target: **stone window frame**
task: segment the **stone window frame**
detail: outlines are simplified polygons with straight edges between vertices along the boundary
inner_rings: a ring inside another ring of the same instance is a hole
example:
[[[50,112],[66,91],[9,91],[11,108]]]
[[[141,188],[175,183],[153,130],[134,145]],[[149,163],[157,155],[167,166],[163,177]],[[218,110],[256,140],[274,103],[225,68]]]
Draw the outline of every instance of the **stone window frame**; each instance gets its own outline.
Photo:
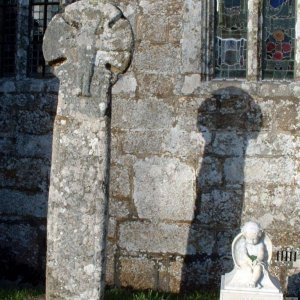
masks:
[[[208,81],[212,80],[217,81],[233,81],[266,82],[300,82],[300,0],[296,0],[296,14],[295,37],[295,59],[294,78],[293,80],[285,79],[280,80],[274,79],[262,79],[262,49],[263,3],[264,0],[248,0],[248,15],[247,38],[248,45],[247,56],[247,63],[246,78],[215,78],[214,75],[214,44],[215,28],[214,24],[215,20],[215,1],[205,0],[200,3],[201,25],[201,29],[200,47],[198,47],[199,55],[202,58],[200,67],[201,71],[201,77],[203,81]]]

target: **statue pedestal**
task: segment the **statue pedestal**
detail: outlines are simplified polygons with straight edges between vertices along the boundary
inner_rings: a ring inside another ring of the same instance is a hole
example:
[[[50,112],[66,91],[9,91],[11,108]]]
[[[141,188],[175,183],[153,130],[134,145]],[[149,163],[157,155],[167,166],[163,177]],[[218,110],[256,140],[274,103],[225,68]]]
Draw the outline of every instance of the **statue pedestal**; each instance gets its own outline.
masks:
[[[225,275],[223,275],[221,279],[221,285],[220,300],[283,300],[283,294],[280,292],[269,292],[265,291],[262,289],[242,288],[238,289],[231,289],[225,288]]]

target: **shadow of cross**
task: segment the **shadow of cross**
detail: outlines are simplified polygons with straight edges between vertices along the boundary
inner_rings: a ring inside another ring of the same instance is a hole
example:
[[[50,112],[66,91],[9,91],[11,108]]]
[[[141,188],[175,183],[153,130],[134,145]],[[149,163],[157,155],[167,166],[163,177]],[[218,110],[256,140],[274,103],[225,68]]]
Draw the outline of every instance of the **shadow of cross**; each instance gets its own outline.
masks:
[[[117,80],[117,75],[125,71],[129,65],[132,53],[133,37],[130,25],[118,8],[113,5],[93,0],[87,0],[74,3],[66,7],[65,12],[54,17],[45,32],[43,48],[45,59],[54,68],[54,72],[60,80],[57,113],[54,125],[51,172],[48,207],[46,299],[98,300],[103,298],[105,247],[107,224],[110,134],[110,92],[112,84]]]

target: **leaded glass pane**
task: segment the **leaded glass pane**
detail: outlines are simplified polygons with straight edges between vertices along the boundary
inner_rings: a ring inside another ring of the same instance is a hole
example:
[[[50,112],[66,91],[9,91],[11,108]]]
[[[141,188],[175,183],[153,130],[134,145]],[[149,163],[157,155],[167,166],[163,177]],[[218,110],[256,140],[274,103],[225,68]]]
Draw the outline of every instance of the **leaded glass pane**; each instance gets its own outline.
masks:
[[[263,70],[262,74],[264,79],[293,79],[294,75],[295,55],[295,15],[296,11],[295,4],[295,0],[264,0],[264,10],[263,14],[264,18],[263,29]]]
[[[49,75],[50,71],[50,67],[46,65],[44,59],[42,51],[42,45],[44,33],[48,24],[53,17],[59,10],[59,4],[58,0],[33,0],[31,7],[31,24],[30,37],[29,60],[28,68],[30,76],[42,76]]]
[[[218,78],[244,78],[246,75],[247,40],[247,0],[216,0],[216,24],[215,47],[215,76]]]

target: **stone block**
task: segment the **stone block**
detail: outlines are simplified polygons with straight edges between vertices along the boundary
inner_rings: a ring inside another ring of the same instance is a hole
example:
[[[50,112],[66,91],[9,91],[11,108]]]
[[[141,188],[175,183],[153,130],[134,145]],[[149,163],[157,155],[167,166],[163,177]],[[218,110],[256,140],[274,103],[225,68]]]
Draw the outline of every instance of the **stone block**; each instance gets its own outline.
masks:
[[[138,71],[147,73],[149,72],[154,73],[171,74],[175,74],[179,72],[179,65],[181,48],[177,45],[171,44],[157,44],[155,45],[151,44],[147,41],[140,44],[137,48],[133,59],[133,63]]]
[[[204,146],[202,137],[200,133],[195,131],[188,132],[180,129],[177,125],[176,127],[171,128],[169,132],[165,136],[165,138],[162,144],[162,149],[164,152],[168,152],[179,157],[183,159],[190,159],[199,160],[199,153]]]
[[[122,287],[131,287],[138,290],[149,289],[156,289],[156,275],[157,271],[156,269],[155,262],[148,259],[144,257],[120,257],[120,276],[119,280]]]
[[[191,0],[184,3],[184,7],[182,35],[182,72],[194,73],[198,73],[200,69],[201,63],[201,48],[202,46],[199,37],[201,36],[202,24],[202,5],[200,1],[195,0]]]
[[[12,137],[14,136],[17,124],[17,114],[16,110],[12,105],[8,104],[5,104],[4,102],[0,104],[0,132],[2,137]],[[3,102],[8,99],[3,98]]]
[[[267,185],[261,184],[247,185],[245,189],[245,195],[243,213],[243,219],[247,221],[252,218],[253,219],[259,221],[263,228],[274,229],[287,226],[295,232],[300,228],[299,216],[300,208],[298,204],[299,194],[299,190],[297,187],[278,184],[274,185],[271,184]]]
[[[122,148],[124,153],[129,154],[133,154],[137,156],[141,156],[153,154],[158,154],[162,153],[163,149],[163,142],[168,132],[167,130],[149,130],[145,131],[135,130],[126,130],[119,134],[119,136],[122,140]]]
[[[113,104],[112,111],[114,112],[112,116],[112,127],[115,129],[121,128],[122,129],[143,129],[147,130],[152,129],[156,129],[160,130],[164,129],[168,129],[172,127],[174,120],[173,116],[174,108],[167,103],[166,103],[161,99],[153,98],[145,99],[137,101],[129,101],[126,99],[115,98]]]
[[[59,79],[55,77],[53,78],[51,78],[46,81],[46,91],[47,93],[58,94],[59,88]]]
[[[189,226],[184,224],[179,225],[175,224],[166,224],[162,223],[158,224],[154,224],[147,222],[128,222],[120,224],[120,232],[119,243],[120,247],[125,249],[130,252],[131,251],[157,253],[173,253],[186,254],[186,241],[188,240],[189,230]]]
[[[129,173],[128,169],[124,166],[120,165],[112,165],[110,172],[110,180],[112,183],[110,186],[111,195],[113,196],[120,197],[128,197],[130,194],[130,184],[131,186],[130,180]]]
[[[293,135],[289,133],[282,132],[278,132],[274,134],[271,132],[262,132],[254,139],[249,139],[248,144],[246,151],[247,156],[295,156],[297,153],[296,148],[298,144],[297,142],[297,138]]]
[[[173,96],[173,92],[175,83],[175,79],[173,76],[162,74],[150,74],[140,73],[138,77],[139,89],[139,95],[143,96],[151,97],[156,96],[160,98],[174,97]]]
[[[209,156],[204,156],[203,160],[202,161],[201,167],[198,179],[198,183],[200,187],[208,187],[216,185],[221,185],[222,183],[222,174],[223,170],[222,161],[215,157]]]
[[[15,138],[5,137],[0,137],[0,154],[5,155],[12,155],[13,152],[14,154],[15,146]]]
[[[297,100],[295,99],[290,100],[286,99],[282,99],[282,100],[276,102],[275,111],[273,116],[273,120],[274,124],[275,125],[277,130],[282,131],[289,131],[298,130],[300,129],[299,125],[300,115],[300,108]]]
[[[140,15],[137,19],[137,34],[136,39],[142,41],[149,41],[152,43],[166,43],[168,39],[168,20],[165,18],[159,17],[155,15]]]
[[[28,83],[28,88],[30,92],[40,92],[44,91],[46,84],[46,82],[42,80],[36,79],[31,79]]]
[[[17,160],[11,156],[3,155],[0,158],[0,186],[3,188],[12,188],[16,186],[17,182]]]
[[[142,0],[141,2],[140,0],[140,5],[143,10],[144,15],[145,14],[154,15],[163,15],[161,16],[167,15],[181,14],[183,8],[182,1],[183,0],[174,0],[170,1],[158,0]]]
[[[262,129],[267,130],[271,130],[272,127],[274,123],[274,107],[276,106],[276,102],[268,98],[268,99],[261,102],[259,102],[259,104],[262,114]]]
[[[179,293],[181,290],[181,283],[183,267],[183,259],[180,258],[182,257],[177,257],[177,259],[169,264],[168,270],[169,280],[169,291],[173,293]]]
[[[212,189],[210,192],[206,192],[201,195],[200,204],[200,212],[197,218],[201,223],[213,226],[219,225],[220,226],[231,227],[235,227],[239,225],[240,221],[243,204],[243,190],[229,191],[219,188],[221,189]]]
[[[115,218],[110,217],[109,219],[108,226],[108,238],[114,239],[116,237],[117,223]]]
[[[18,115],[18,131],[24,133],[41,135],[49,133],[51,133],[53,129],[53,124],[54,120],[53,116],[48,113],[44,111],[38,110],[34,111],[20,111]]]
[[[44,135],[19,134],[17,137],[16,145],[17,155],[20,157],[29,157],[51,159],[52,149],[52,134]]]
[[[213,139],[211,147],[211,152],[219,156],[236,156],[240,157],[244,155],[245,152],[247,136],[245,136],[241,135],[234,131],[225,131],[221,132],[216,132]]]
[[[106,253],[106,264],[105,281],[108,286],[112,286],[115,285],[115,275],[116,277],[115,270],[115,261],[116,245],[109,241],[107,242]]]
[[[120,76],[119,80],[116,83],[113,87],[112,90],[112,94],[115,95],[121,94],[130,95],[131,97],[135,96],[135,95],[137,88],[137,82],[135,77],[133,73],[127,73],[124,75]]]
[[[109,215],[116,218],[117,219],[127,218],[131,213],[130,206],[130,204],[126,201],[119,200],[112,197],[111,196],[109,203]]]
[[[193,92],[199,88],[201,84],[201,78],[199,74],[193,74],[191,75],[186,75],[184,78],[184,82],[181,91],[183,95],[186,95],[193,94]]]
[[[159,260],[161,261],[158,261],[158,290],[162,291],[169,292],[169,280],[168,267],[167,269],[168,262],[163,260]]]
[[[225,183],[228,185],[242,185],[244,182],[244,168],[245,158],[243,157],[236,157],[232,158],[229,158],[225,159],[224,166],[224,175]]]
[[[181,289],[185,291],[190,291],[199,289],[204,286],[208,286],[210,282],[211,283],[215,281],[212,280],[219,275],[213,268],[214,264],[211,257],[204,255],[201,257],[191,257],[185,261],[184,261],[182,269],[181,285]]]
[[[273,157],[271,158],[262,158],[258,159],[254,158],[247,158],[245,162],[244,179],[246,183],[258,183],[265,182],[263,183],[284,184],[292,184],[295,178],[295,162],[293,159],[286,157],[281,157],[277,158]]]
[[[176,159],[154,157],[143,160],[137,161],[134,166],[135,177],[134,180],[134,192],[133,196],[135,205],[140,218],[145,218],[153,220],[159,220],[163,219],[172,220],[192,220],[194,212],[195,186],[195,182],[196,178],[194,169]]]
[[[58,99],[58,95],[56,94],[49,94],[49,93],[45,95],[43,93],[40,97],[40,102],[39,106],[42,111],[45,111],[52,115],[56,115]]]
[[[198,131],[201,135],[201,129],[198,125],[198,111],[199,107],[201,104],[201,100],[200,98],[190,97],[181,97],[177,100],[176,115],[176,124],[179,128],[188,132],[191,131]]]
[[[20,190],[36,192],[48,192],[49,184],[50,162],[44,159],[28,158],[22,158],[17,161],[15,166],[16,178],[17,182],[15,187]]]
[[[12,93],[16,92],[16,88],[15,83],[14,81],[9,80],[5,79],[7,80],[1,80],[0,83],[0,93]]]
[[[34,194],[27,194],[23,192],[11,190],[12,189],[0,189],[0,196],[1,200],[0,207],[1,214],[8,215],[23,216],[43,218],[46,218],[47,214],[47,204],[48,198],[46,194],[40,194],[42,193]]]
[[[182,37],[182,28],[183,24],[182,17],[181,15],[172,15],[168,17],[169,36],[169,42],[173,43],[177,43],[181,41]]]
[[[16,105],[19,110],[28,110],[33,111],[37,109],[40,105],[41,100],[45,97],[47,96],[45,94],[44,97],[41,97],[41,95],[34,94],[30,94],[26,93],[27,94],[19,94],[14,97],[14,101]]]

